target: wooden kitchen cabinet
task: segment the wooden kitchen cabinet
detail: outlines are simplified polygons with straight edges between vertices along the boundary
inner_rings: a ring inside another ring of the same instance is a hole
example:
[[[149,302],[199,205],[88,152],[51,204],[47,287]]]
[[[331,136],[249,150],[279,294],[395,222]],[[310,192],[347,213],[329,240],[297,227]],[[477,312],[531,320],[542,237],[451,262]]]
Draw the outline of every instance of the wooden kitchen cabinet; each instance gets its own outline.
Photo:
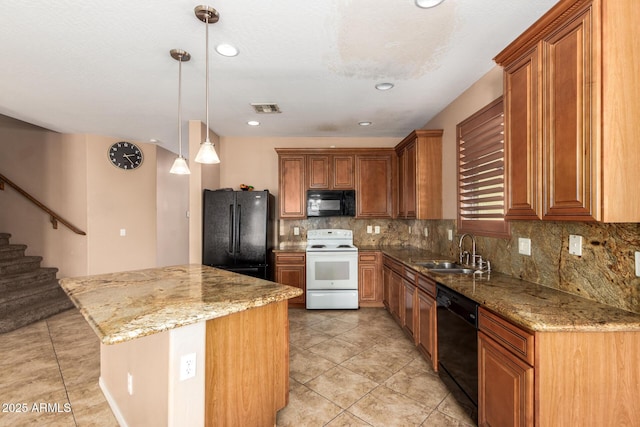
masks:
[[[435,299],[436,293],[436,284],[433,280],[418,274],[418,285],[416,293],[416,325],[415,338],[418,349],[430,362],[434,371],[438,371],[437,350],[437,308]]]
[[[379,149],[371,150],[373,154],[358,154],[355,156],[356,166],[356,218],[393,218],[394,214],[394,184],[395,160],[396,156],[393,149]]]
[[[275,282],[299,288],[303,290],[303,294],[297,297],[288,300],[290,307],[305,307],[306,303],[306,254],[303,252],[276,252],[274,257],[275,259],[275,271],[274,280]]]
[[[631,35],[637,33],[637,23],[640,19],[640,2],[619,2],[608,0],[565,0],[560,2],[496,57],[496,62],[505,67],[505,108],[507,209],[506,218],[518,219],[541,218],[547,220],[596,220],[606,222],[640,222],[640,198],[635,197],[635,183],[640,177],[640,154],[636,141],[640,128],[640,99],[637,95],[637,82],[631,78],[640,68],[640,46]]]
[[[516,427],[533,426],[534,418],[534,380],[533,353],[534,339],[533,335],[504,320],[488,311],[480,308],[479,313],[478,353],[478,383],[479,393],[478,426],[485,426]]]
[[[442,219],[442,130],[415,130],[395,147],[398,158],[398,218]]]
[[[359,305],[362,307],[379,307],[383,306],[383,283],[382,260],[382,254],[378,251],[361,251],[358,256],[359,260],[358,266],[359,270],[358,278],[359,298]]]
[[[328,154],[311,154],[307,156],[308,188],[313,189],[323,189],[350,190],[354,189],[355,173],[354,160],[354,156],[349,154],[332,155]]]
[[[412,270],[405,267],[402,283],[402,295],[403,301],[402,308],[403,312],[402,321],[402,326],[404,330],[413,341],[416,342],[416,337],[415,333],[416,325],[416,315],[417,313],[416,308],[417,304],[416,297],[417,299],[416,286],[416,273]]]
[[[306,218],[306,190],[313,189],[356,190],[356,218],[390,218],[394,217],[396,158],[395,150],[388,148],[336,148],[332,149],[312,148],[275,148],[279,161],[279,192],[278,196],[280,219],[295,219]]]
[[[402,264],[387,256],[383,256],[384,298],[384,304],[387,309],[395,320],[401,325],[401,317],[403,314],[401,311],[401,300],[403,285],[402,279],[403,269]]]
[[[279,156],[279,205],[280,209],[279,214],[280,218],[285,218],[289,219],[306,217],[306,177],[305,173],[306,159],[305,155],[295,154],[283,154]]]

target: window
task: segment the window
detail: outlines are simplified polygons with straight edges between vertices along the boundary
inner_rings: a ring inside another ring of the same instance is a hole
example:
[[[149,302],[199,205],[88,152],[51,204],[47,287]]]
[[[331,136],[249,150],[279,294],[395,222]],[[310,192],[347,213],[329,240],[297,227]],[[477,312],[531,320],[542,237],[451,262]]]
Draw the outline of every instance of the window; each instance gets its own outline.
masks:
[[[504,220],[505,206],[504,175],[504,118],[502,96],[457,125],[458,169],[458,233],[468,232],[479,235],[498,237],[510,237],[509,223]]]

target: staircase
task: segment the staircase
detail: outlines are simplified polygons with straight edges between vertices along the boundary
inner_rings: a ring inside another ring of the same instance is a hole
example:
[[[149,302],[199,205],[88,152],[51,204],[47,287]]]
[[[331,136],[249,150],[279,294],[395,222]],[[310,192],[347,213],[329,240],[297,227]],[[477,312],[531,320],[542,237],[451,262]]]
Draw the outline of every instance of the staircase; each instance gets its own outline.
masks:
[[[27,245],[9,244],[10,234],[0,233],[0,333],[8,332],[46,318],[74,306],[59,285],[56,278],[57,268],[40,268],[41,256],[24,256]]]

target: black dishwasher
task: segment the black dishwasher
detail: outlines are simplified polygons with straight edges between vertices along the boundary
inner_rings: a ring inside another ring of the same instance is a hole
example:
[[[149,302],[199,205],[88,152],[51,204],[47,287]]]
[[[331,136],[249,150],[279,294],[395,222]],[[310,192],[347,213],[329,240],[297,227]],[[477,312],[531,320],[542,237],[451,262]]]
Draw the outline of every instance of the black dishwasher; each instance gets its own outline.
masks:
[[[476,409],[478,402],[477,321],[478,303],[444,286],[437,284],[437,335],[439,375],[460,403],[468,407],[471,402]]]

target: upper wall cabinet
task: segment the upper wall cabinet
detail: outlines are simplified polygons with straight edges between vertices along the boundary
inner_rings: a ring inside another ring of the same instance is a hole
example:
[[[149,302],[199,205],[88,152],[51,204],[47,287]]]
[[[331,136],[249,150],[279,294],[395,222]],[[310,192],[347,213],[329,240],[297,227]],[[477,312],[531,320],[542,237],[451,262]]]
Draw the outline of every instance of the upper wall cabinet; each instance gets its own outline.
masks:
[[[637,71],[640,67],[640,44],[634,39],[640,19],[640,2],[605,0],[562,0],[494,59],[505,68],[505,131],[506,135],[507,219],[592,220],[607,222],[640,222],[640,197],[636,196],[635,186],[640,177],[640,152],[637,141],[640,130],[640,82]]]
[[[442,219],[442,130],[415,130],[396,146],[396,152],[398,156],[398,218],[431,219]]]
[[[279,160],[279,193],[278,197],[280,217],[285,219],[306,218],[306,190],[311,189],[324,189],[347,190],[356,189],[356,217],[365,218],[392,218],[394,213],[393,207],[394,199],[393,191],[395,168],[395,151],[391,148],[344,148],[328,149],[314,148],[308,149],[276,148]]]
[[[325,189],[348,190],[354,189],[354,156],[347,154],[330,155],[328,154],[312,154],[307,156],[308,187],[312,189]]]

